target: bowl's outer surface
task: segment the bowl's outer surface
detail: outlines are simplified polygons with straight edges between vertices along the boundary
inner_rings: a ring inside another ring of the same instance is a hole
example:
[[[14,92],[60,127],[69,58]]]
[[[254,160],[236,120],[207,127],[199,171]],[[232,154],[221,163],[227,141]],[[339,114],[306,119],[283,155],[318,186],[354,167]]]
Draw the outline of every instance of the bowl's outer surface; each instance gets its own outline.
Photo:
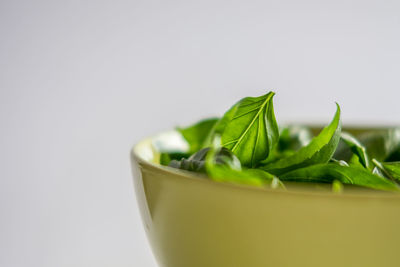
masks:
[[[160,267],[285,267],[289,266],[322,267],[338,266],[363,267],[400,266],[398,247],[400,243],[400,198],[392,195],[338,195],[327,193],[286,192],[260,189],[217,183],[165,167],[159,166],[143,159],[140,148],[151,146],[149,140],[138,144],[132,153],[132,162],[135,188],[146,232]]]

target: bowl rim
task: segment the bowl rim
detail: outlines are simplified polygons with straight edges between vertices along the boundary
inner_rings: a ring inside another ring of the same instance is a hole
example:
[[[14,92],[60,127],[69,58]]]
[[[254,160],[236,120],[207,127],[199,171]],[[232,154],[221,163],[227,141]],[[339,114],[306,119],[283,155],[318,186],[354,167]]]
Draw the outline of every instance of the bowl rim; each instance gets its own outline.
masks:
[[[145,158],[140,151],[140,147],[146,146],[154,152],[158,152],[152,145],[152,141],[156,135],[153,135],[149,137],[143,138],[132,147],[130,151],[131,160],[137,162],[138,165],[144,166],[149,169],[161,173],[166,174],[174,179],[188,179],[193,182],[207,184],[212,186],[235,189],[241,191],[257,193],[280,194],[296,196],[294,195],[302,196],[346,199],[364,199],[395,200],[400,201],[400,193],[367,189],[360,187],[348,188],[342,193],[336,193],[326,190],[317,190],[314,188],[306,186],[309,183],[285,182],[285,184],[290,184],[291,186],[290,190],[282,189],[279,188],[275,189],[268,187],[259,187],[250,185],[226,182],[215,181],[211,179],[205,179],[207,176],[200,174],[174,168],[156,163],[146,159]],[[360,128],[375,129],[384,129],[390,127],[381,127],[372,126],[368,127],[355,127],[356,129]],[[161,134],[166,131],[162,131]],[[313,183],[317,185],[319,183]]]

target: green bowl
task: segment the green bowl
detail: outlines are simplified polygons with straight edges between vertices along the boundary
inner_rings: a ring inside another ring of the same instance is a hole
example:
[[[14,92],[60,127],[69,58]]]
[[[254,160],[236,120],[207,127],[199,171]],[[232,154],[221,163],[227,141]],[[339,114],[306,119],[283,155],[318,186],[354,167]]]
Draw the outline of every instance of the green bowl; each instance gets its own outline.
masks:
[[[292,185],[285,191],[214,182],[199,175],[159,165],[159,155],[155,143],[159,142],[159,138],[148,138],[137,144],[133,149],[131,155],[135,190],[146,232],[159,266],[164,267],[289,267],[297,266],[316,267],[344,266],[357,267],[381,267],[400,266],[397,252],[400,241],[400,197],[393,194],[364,190],[352,189],[342,194],[335,194],[323,187]],[[168,141],[168,137],[163,138]]]

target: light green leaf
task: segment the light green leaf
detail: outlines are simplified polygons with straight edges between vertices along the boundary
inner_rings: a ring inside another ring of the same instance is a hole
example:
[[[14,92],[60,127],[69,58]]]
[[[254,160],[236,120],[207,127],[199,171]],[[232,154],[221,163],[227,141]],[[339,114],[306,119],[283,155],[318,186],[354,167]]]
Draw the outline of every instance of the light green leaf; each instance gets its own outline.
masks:
[[[279,133],[274,113],[272,100],[274,95],[273,91],[267,94],[259,97],[247,97],[241,100],[225,113],[221,120],[216,125],[213,134],[217,134],[221,135],[221,145],[231,150],[240,160],[243,165],[249,167],[254,167],[262,160],[267,158],[278,141]]]
[[[311,142],[307,146],[303,147],[295,153],[289,156],[261,167],[263,169],[269,172],[277,175],[299,168],[319,163],[325,163],[330,160],[339,142],[341,130],[340,109],[339,105],[337,103],[337,110],[332,121],[328,126],[324,128],[318,136],[313,138]]]
[[[262,187],[269,183],[273,188],[277,186],[273,184],[277,181],[278,178],[262,170],[258,169],[243,169],[240,171],[236,170],[223,166],[215,165],[207,168],[207,173],[209,177],[213,180],[221,182],[228,182],[259,186]]]

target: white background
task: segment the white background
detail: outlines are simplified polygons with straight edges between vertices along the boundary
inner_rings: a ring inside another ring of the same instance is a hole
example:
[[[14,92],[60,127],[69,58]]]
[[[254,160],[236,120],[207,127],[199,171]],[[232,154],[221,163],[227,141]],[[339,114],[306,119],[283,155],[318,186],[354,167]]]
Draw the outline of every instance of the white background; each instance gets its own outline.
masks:
[[[400,124],[400,2],[376,0],[297,1],[293,0],[245,1],[88,1],[0,0],[0,266],[8,267],[25,266],[51,267],[66,266],[122,266],[155,267],[155,262],[144,234],[133,193],[129,161],[129,148],[143,137],[178,125],[185,125],[205,116],[221,114],[240,97],[260,95],[271,89],[276,90],[275,104],[278,121],[297,121],[328,122],[334,114],[336,100],[342,105],[344,124]]]

